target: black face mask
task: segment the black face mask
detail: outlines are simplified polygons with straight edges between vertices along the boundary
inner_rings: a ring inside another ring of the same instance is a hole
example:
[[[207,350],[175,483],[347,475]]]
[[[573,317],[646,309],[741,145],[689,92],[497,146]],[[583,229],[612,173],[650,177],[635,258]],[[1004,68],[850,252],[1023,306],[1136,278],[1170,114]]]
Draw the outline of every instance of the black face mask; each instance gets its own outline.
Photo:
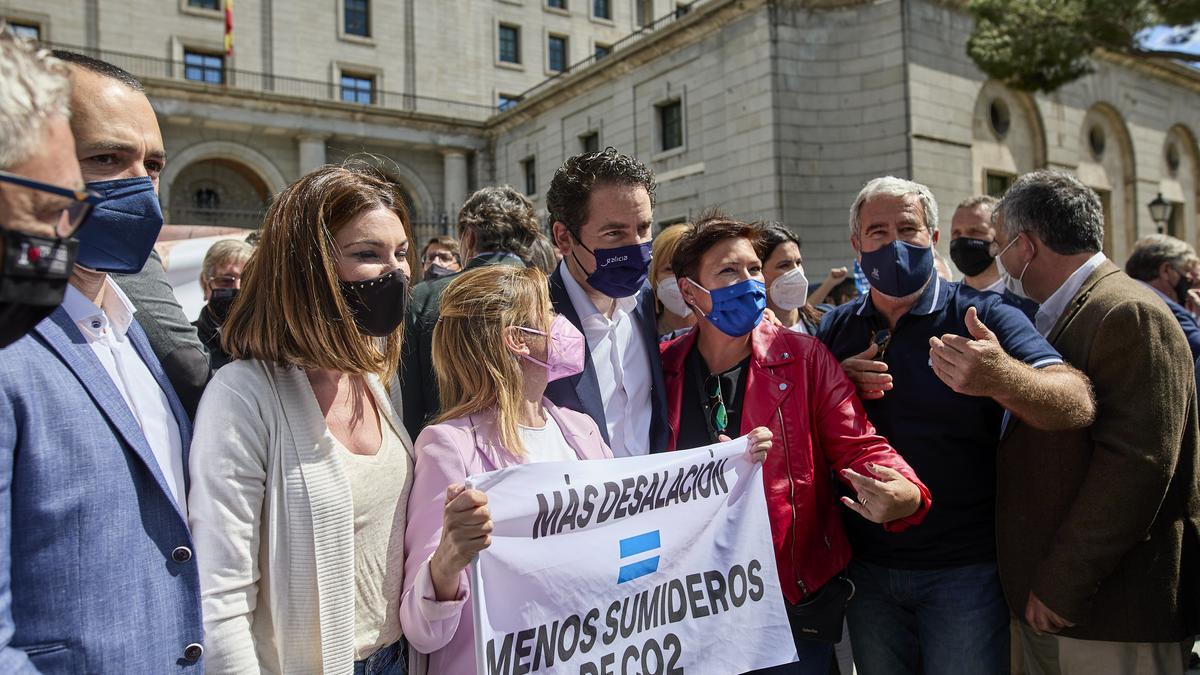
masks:
[[[238,289],[216,288],[218,289],[212,289],[208,303],[208,310],[214,320],[218,325],[223,323],[227,316],[238,293]]]
[[[340,282],[341,290],[361,332],[372,337],[387,337],[397,329],[404,320],[409,278],[398,269],[373,279],[355,282]]]
[[[438,263],[433,263],[424,273],[425,279],[432,280],[443,278],[457,273],[455,271]]]
[[[975,276],[986,270],[994,262],[994,256],[990,253],[991,241],[965,237],[960,237],[953,240],[950,245],[950,255],[952,260],[958,268],[965,276]]]
[[[0,262],[0,347],[5,347],[21,338],[62,303],[74,262],[79,242],[72,239],[50,239],[28,235],[9,230],[3,230],[3,256]]]

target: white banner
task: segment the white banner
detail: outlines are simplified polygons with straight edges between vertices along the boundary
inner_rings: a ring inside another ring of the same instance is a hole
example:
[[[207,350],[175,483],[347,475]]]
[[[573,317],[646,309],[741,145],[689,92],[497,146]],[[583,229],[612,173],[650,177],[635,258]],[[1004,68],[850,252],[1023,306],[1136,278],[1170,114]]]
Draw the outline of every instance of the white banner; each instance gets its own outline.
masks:
[[[470,484],[486,493],[495,527],[491,544],[471,566],[478,675],[511,675],[527,673],[569,673],[583,675],[672,675],[710,673],[729,675],[797,660],[776,569],[760,464],[750,462],[745,437],[695,450],[609,460],[525,464],[471,477]]]

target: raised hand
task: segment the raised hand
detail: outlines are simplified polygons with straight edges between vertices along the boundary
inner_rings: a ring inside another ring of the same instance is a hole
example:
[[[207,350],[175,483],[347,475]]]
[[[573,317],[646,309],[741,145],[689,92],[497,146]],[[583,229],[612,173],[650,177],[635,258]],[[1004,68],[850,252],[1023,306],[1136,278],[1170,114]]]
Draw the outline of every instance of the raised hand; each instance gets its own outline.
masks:
[[[840,363],[847,375],[856,385],[860,398],[864,400],[873,400],[882,398],[886,391],[890,391],[893,387],[891,374],[887,374],[888,366],[885,362],[873,360],[879,351],[879,347],[872,342],[866,350],[856,355],[849,357]]]
[[[871,522],[885,523],[912,515],[920,507],[921,495],[919,488],[897,471],[889,467],[868,463],[867,467],[877,478],[864,476],[849,468],[843,469],[840,473],[856,491],[856,500],[845,497],[840,498],[846,506]]]
[[[995,334],[982,323],[974,306],[966,311],[965,322],[972,339],[950,334],[930,338],[930,358],[934,372],[940,380],[957,393],[974,396],[993,396],[1000,390],[1013,361],[1004,351]]]

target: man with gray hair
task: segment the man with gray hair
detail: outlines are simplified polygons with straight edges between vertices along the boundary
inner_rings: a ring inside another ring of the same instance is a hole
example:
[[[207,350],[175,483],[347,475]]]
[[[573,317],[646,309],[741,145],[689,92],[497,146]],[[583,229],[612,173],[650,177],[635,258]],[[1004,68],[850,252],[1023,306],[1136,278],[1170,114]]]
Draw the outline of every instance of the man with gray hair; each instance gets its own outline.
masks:
[[[1187,338],[1193,359],[1200,358],[1200,326],[1186,307],[1190,290],[1195,280],[1189,270],[1193,266],[1197,256],[1192,246],[1181,240],[1162,234],[1154,234],[1143,238],[1136,243],[1133,252],[1126,262],[1125,271],[1131,277],[1143,282],[1164,300],[1178,321]]]
[[[857,385],[870,420],[926,482],[935,504],[920,527],[894,533],[850,517],[845,523],[855,554],[847,573],[858,588],[847,610],[856,666],[866,674],[1009,673],[1009,614],[1000,588],[995,555],[995,451],[1007,412],[1041,429],[1072,429],[1091,422],[1092,405],[1086,379],[1069,367],[1020,311],[1004,303],[1000,296],[942,280],[934,273],[932,248],[938,238],[937,203],[926,186],[891,176],[872,180],[859,193],[850,211],[850,242],[871,285],[870,293],[825,315],[818,334]]]
[[[85,192],[69,124],[70,84],[64,64],[5,30],[0,22],[0,116],[0,304],[0,347],[5,347],[22,337],[61,303],[74,260],[76,247],[69,239],[99,199]]]
[[[458,213],[458,237],[466,270],[486,265],[503,264],[524,267],[540,230],[532,202],[515,188],[506,185],[481,188],[468,198]],[[413,439],[440,410],[439,394],[432,362],[432,334],[439,316],[441,295],[456,274],[422,282],[414,286],[408,306],[401,356],[401,382],[403,421]]]
[[[255,248],[241,239],[223,239],[214,243],[207,252],[203,260],[200,278],[201,289],[206,303],[196,321],[192,323],[208,351],[210,367],[215,371],[227,364],[231,359],[221,346],[221,334],[220,330],[239,291],[243,269]]]
[[[997,545],[1002,582],[1009,605],[1018,618],[1026,666],[1030,673],[1182,673],[1192,637],[1200,631],[1200,561],[1198,555],[1200,433],[1191,355],[1178,323],[1154,292],[1122,273],[1103,253],[1103,210],[1097,194],[1068,173],[1044,170],[1019,177],[996,209],[1001,276],[1010,279],[1008,286],[1040,303],[1035,324],[1067,361],[1086,373],[1095,389],[1096,421],[1084,428],[1047,433],[1018,418],[1005,432],[998,455]]]

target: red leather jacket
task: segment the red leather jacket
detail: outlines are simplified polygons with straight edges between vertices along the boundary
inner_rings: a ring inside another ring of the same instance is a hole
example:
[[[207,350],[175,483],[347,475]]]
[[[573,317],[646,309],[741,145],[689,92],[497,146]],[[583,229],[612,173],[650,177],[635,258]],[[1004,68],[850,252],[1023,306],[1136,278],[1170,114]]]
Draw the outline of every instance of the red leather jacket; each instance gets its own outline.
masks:
[[[854,387],[833,355],[816,339],[763,321],[751,334],[752,356],[747,374],[741,416],[741,435],[761,425],[770,429],[775,437],[764,466],[764,482],[778,570],[785,597],[793,604],[818,589],[847,565],[852,554],[841,520],[845,510],[830,479],[831,472],[850,467],[860,474],[874,476],[864,465],[869,462],[894,468],[919,487],[923,503],[913,515],[884,525],[887,530],[898,531],[921,522],[931,505],[930,493],[908,464],[870,424]],[[660,346],[666,391],[671,451],[677,448],[686,357],[693,347],[698,331],[694,330]],[[692,418],[686,423],[703,424],[703,420]]]

